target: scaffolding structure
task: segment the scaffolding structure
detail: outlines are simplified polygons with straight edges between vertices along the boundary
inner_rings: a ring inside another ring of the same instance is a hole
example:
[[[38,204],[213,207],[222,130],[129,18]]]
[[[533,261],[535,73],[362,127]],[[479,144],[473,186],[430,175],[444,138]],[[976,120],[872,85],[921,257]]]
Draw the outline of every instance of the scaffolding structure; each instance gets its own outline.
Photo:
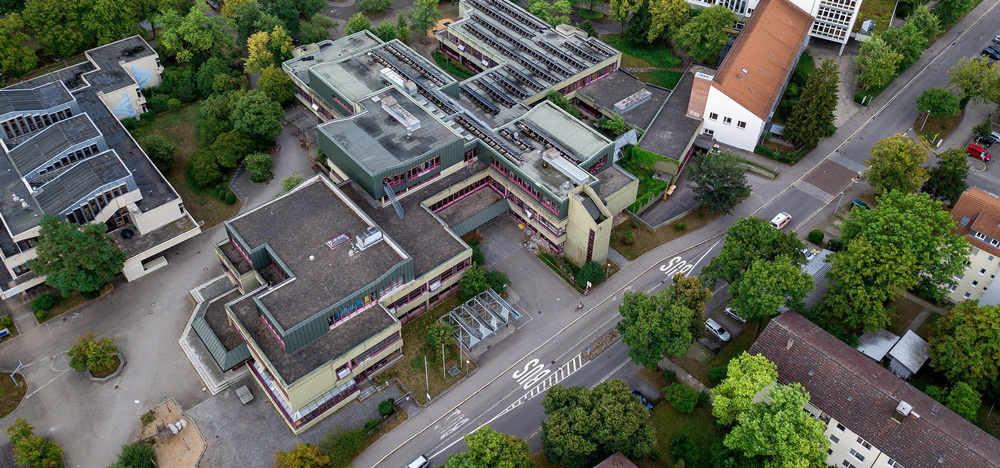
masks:
[[[439,319],[451,326],[457,339],[466,350],[470,350],[482,341],[496,333],[510,321],[512,315],[516,318],[517,314],[514,310],[501,296],[491,289],[487,289],[449,312]]]

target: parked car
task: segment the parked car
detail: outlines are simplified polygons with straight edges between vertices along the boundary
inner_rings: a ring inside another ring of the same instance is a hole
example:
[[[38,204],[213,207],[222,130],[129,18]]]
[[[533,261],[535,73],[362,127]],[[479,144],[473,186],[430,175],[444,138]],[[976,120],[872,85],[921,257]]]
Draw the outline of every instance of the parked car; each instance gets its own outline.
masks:
[[[991,160],[991,156],[983,147],[974,144],[970,144],[967,149],[967,153],[968,155],[982,160],[987,162]]]
[[[790,221],[791,217],[788,213],[784,212],[779,212],[770,222],[771,225],[779,230],[784,228]]]
[[[980,135],[975,135],[973,139],[974,143],[985,148],[991,146],[997,142],[997,140],[993,140],[992,136],[984,137]]]
[[[738,322],[742,324],[746,324],[746,320],[739,315],[738,315],[734,309],[728,306],[727,306],[724,311],[727,316]]]
[[[863,201],[859,199],[854,199],[852,202],[852,207],[857,207],[866,210],[870,210],[870,208],[868,204]]]
[[[723,342],[728,342],[731,338],[730,333],[720,324],[713,319],[710,318],[705,321],[705,327],[707,331],[718,339]]]
[[[645,406],[647,410],[651,411],[653,408],[653,406],[642,393],[637,390],[633,390],[631,393],[639,398],[640,402]]]
[[[813,250],[808,248],[803,248],[802,252],[805,257],[807,263],[817,256],[817,252]]]
[[[983,49],[981,55],[993,60],[1000,60],[1000,47],[994,45],[990,45]]]
[[[998,44],[1000,44],[1000,34],[999,34],[993,38],[993,43]]]
[[[426,468],[430,466],[429,459],[424,455],[422,455],[404,467],[406,468]]]

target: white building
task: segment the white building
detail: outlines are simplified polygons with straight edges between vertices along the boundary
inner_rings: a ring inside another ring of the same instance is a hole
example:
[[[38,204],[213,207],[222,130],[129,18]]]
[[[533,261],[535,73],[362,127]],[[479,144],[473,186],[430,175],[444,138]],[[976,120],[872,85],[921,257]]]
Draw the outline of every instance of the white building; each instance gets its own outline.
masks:
[[[861,0],[791,0],[794,4],[814,17],[815,21],[809,32],[810,36],[835,42],[840,43],[842,53],[856,21],[862,2]],[[743,21],[759,8],[759,0],[687,0],[690,5],[704,7],[719,5],[724,6],[736,13]]]
[[[762,0],[757,4],[756,13],[752,16],[714,76],[703,73],[696,74],[688,109],[688,117],[704,119],[703,133],[714,137],[718,142],[752,152],[765,131],[805,45],[813,19],[809,14],[788,0]]]
[[[1000,441],[888,371],[880,365],[796,313],[788,312],[774,318],[749,350],[750,354],[761,354],[777,365],[779,383],[799,383],[810,393],[810,400],[803,409],[825,424],[824,432],[831,442],[826,461],[828,465],[840,468],[1000,468]]]
[[[966,268],[962,275],[954,278],[958,283],[950,288],[949,299],[956,303],[968,300],[978,300],[981,305],[993,305],[1000,304],[1000,283],[995,283],[994,279],[1000,272],[1000,197],[976,188],[971,188],[962,195],[951,212],[957,228],[952,232],[962,236],[974,247],[966,263]]]

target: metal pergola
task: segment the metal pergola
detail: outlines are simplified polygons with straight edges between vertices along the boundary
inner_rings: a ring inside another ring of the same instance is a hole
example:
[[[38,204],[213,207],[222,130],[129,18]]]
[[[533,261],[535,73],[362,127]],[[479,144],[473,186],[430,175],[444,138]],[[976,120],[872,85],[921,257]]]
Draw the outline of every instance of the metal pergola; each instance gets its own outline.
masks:
[[[509,322],[513,309],[501,296],[491,289],[487,289],[449,312],[439,319],[453,327],[455,335],[464,348],[470,350],[480,342],[498,331]]]

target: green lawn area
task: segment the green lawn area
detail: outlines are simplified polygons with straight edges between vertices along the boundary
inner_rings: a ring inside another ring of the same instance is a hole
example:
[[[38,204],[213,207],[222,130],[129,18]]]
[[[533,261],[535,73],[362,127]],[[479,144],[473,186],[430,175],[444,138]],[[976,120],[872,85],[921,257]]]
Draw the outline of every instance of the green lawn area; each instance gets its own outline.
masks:
[[[228,205],[219,200],[212,191],[199,187],[189,179],[185,169],[191,154],[198,149],[199,139],[197,126],[198,102],[194,102],[177,111],[159,114],[149,126],[136,132],[137,136],[149,133],[159,134],[178,144],[175,159],[175,165],[165,172],[165,176],[184,201],[184,205],[196,221],[204,221],[203,231],[236,215],[239,211],[241,202]],[[228,170],[223,185],[228,186],[230,176],[233,171]]]
[[[712,215],[706,207],[700,207],[671,225],[662,227],[655,231],[649,231],[636,224],[635,228],[631,225],[634,221],[623,223],[613,228],[611,236],[611,247],[629,260],[634,260],[650,250],[658,246],[701,228],[718,218],[718,215]],[[634,241],[630,246],[623,243],[623,236],[626,231],[632,231],[634,235]],[[685,229],[679,230],[673,226],[684,223]]]
[[[0,373],[0,418],[3,418],[15,410],[20,402],[25,396],[27,389],[23,376],[19,374],[16,376],[19,386],[15,385],[10,373]]]
[[[894,334],[901,336],[906,333],[908,327],[913,320],[922,310],[922,306],[908,298],[905,295],[894,301],[893,306],[895,308],[896,314],[888,330]]]
[[[924,322],[916,331],[917,335],[924,339],[925,341],[929,341],[932,332],[936,330],[936,322],[942,318],[942,316],[936,313],[931,313]]]
[[[927,118],[925,124],[925,116],[921,115],[915,120],[913,128],[917,130],[918,135],[924,138],[932,144],[936,144],[938,140],[942,140],[949,136],[962,121],[964,116],[964,110],[955,116],[938,118],[931,117]]]
[[[603,19],[605,15],[601,12],[583,8],[579,8],[581,9],[576,10],[576,14],[582,18],[594,21]]]
[[[854,32],[858,32],[865,19],[872,19],[876,20],[876,31],[881,32],[889,28],[891,16],[895,5],[895,0],[865,0],[862,4],[854,28]]]
[[[656,68],[676,68],[681,66],[682,62],[680,58],[673,55],[669,47],[663,44],[655,44],[642,47],[638,47],[630,43],[617,34],[600,36],[600,39],[623,53],[621,66],[629,68],[658,67]]]
[[[432,55],[437,65],[457,79],[460,80],[464,80],[475,75],[472,71],[451,59],[447,56],[440,52],[435,51]]]
[[[713,442],[723,435],[716,425],[709,405],[700,406],[690,413],[681,413],[665,402],[661,402],[652,409],[650,420],[655,430],[655,436],[656,440],[655,449],[660,456],[658,461],[647,459],[637,463],[640,468],[674,467],[677,462],[670,453],[670,441],[676,434],[685,434],[692,440],[697,448],[697,463],[686,464],[686,468],[711,468],[710,452]]]
[[[69,296],[62,296],[57,289],[52,294],[55,301],[53,307],[45,312],[45,318],[39,321],[39,323],[44,323],[78,307],[89,301],[89,299],[83,297],[79,291],[72,291]],[[111,282],[101,288],[98,298],[112,292],[115,288]]]
[[[673,89],[683,76],[682,72],[666,70],[655,70],[636,73],[636,76],[641,80],[647,83],[669,89]]]
[[[458,344],[454,344],[446,350],[444,369],[457,366],[463,371],[455,377],[444,377],[440,350],[429,352],[424,346],[430,325],[442,316],[459,305],[458,295],[454,295],[421,316],[406,323],[402,328],[403,352],[405,356],[376,377],[380,383],[396,377],[412,392],[415,399],[422,404],[426,402],[427,382],[429,378],[429,392],[432,398],[442,392],[465,376],[464,360],[469,358],[464,353],[460,353]],[[428,371],[425,379],[424,356],[427,357]],[[476,368],[475,362],[470,362],[468,369],[469,373]]]

